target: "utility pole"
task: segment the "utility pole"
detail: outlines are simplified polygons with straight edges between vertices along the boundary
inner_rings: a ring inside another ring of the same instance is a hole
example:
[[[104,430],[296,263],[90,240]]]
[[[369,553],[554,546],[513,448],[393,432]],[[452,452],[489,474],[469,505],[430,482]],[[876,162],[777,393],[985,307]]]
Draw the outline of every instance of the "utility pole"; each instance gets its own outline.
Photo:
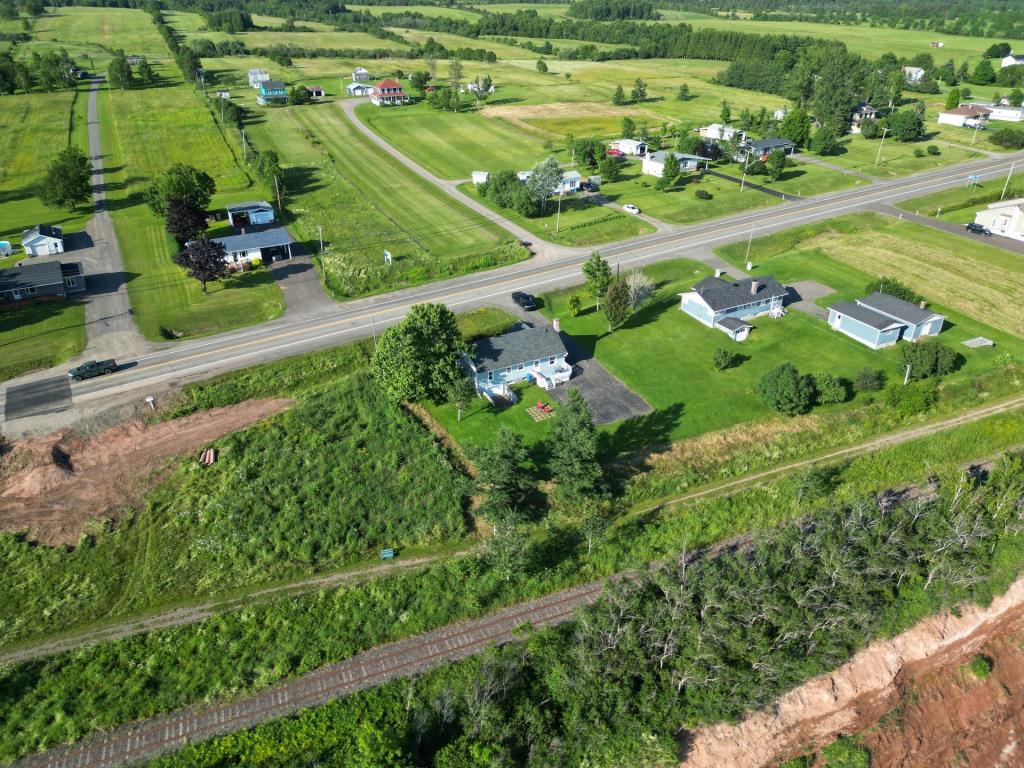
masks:
[[[318,230],[319,244],[319,250],[322,255],[324,250],[322,232],[322,225],[317,225]]]
[[[283,206],[282,206],[280,189],[279,184],[278,176],[279,175],[275,174],[274,179],[279,211],[283,211]]]
[[[560,221],[560,212],[562,201],[563,196],[564,188],[560,186],[559,192],[558,207],[556,217],[556,225],[554,235],[557,237],[559,231]]]
[[[876,156],[876,160],[874,165],[877,167],[879,163],[881,158],[881,154],[885,139],[887,135],[889,129],[887,128],[883,128],[883,133]]]
[[[221,123],[223,126],[224,118],[224,101],[225,101],[223,97],[219,98],[221,107],[220,112]]]
[[[747,169],[749,162],[750,154],[749,149],[745,155],[743,174],[741,179],[741,183],[740,192],[744,191],[745,185],[745,178],[747,173]]]
[[[376,351],[377,343],[377,339],[375,331],[374,317],[372,313],[370,317],[371,321],[371,327],[373,339],[374,346],[374,350]]]
[[[1013,172],[1015,166],[1015,162],[1016,161],[1012,162],[1003,188],[1000,197],[1000,201],[1004,198],[1007,192],[1008,188]]]
[[[904,386],[906,386],[909,382],[910,375],[911,371],[911,365],[907,363],[906,367],[904,379]]]
[[[242,143],[243,147],[243,158],[247,160],[247,144],[245,136],[244,128],[240,128],[241,138]]]
[[[972,139],[971,146],[975,145],[977,138],[978,132],[981,126],[981,120],[976,120],[975,128]]]
[[[748,239],[745,258],[744,261],[746,266],[750,264],[750,253],[752,244],[752,240],[754,232],[754,226],[752,225]]]

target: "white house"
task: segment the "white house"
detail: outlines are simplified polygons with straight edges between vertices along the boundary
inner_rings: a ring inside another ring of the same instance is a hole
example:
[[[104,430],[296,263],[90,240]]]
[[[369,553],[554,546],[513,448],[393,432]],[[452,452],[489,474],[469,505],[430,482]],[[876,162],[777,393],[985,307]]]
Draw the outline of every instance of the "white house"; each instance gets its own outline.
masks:
[[[784,107],[773,110],[773,119],[776,121],[783,121],[788,114],[790,110]]]
[[[917,84],[921,82],[925,75],[925,70],[919,67],[903,66],[902,70],[905,81],[909,84]]]
[[[1018,240],[1024,241],[1024,197],[992,203],[975,214],[975,222],[986,227],[996,234]]]
[[[487,183],[489,179],[489,172],[485,171],[472,171],[472,183],[477,186]]]
[[[347,85],[346,89],[349,95],[352,96],[363,97],[371,95],[373,88],[372,84],[366,83],[354,82]]]
[[[355,69],[352,73],[352,80],[356,82],[366,82],[372,79],[369,71],[360,66]]]
[[[850,130],[852,134],[857,134],[861,133],[861,126],[864,121],[877,119],[878,111],[870,103],[863,102],[856,108],[851,117],[851,126]]]
[[[660,178],[663,174],[665,161],[668,155],[668,151],[663,150],[648,154],[643,160],[642,165],[642,173]],[[698,156],[677,152],[673,153],[679,162],[680,171],[689,171],[696,170],[704,159]]]
[[[991,108],[974,105],[963,105],[954,109],[946,110],[939,113],[937,121],[940,124],[974,128],[985,123],[992,112]]]
[[[744,341],[753,327],[747,320],[764,315],[778,317],[784,314],[783,303],[789,291],[770,275],[730,282],[722,278],[719,270],[715,277],[708,277],[695,284],[691,290],[680,294],[680,309],[706,326],[719,329],[735,341]]]
[[[270,80],[270,75],[266,70],[260,69],[250,69],[248,72],[248,81],[251,88],[258,89],[260,84],[269,80]]]
[[[625,155],[630,155],[637,156],[645,154],[647,148],[645,142],[637,140],[624,138],[614,142],[614,146]]]
[[[483,91],[483,86],[474,81],[465,86],[463,90],[472,93],[476,93],[478,90]],[[494,93],[496,89],[493,83],[486,90],[487,93],[492,94]]]
[[[1007,104],[1001,103],[972,103],[968,106],[977,107],[989,110],[988,119],[993,121],[1020,122],[1024,121],[1024,107],[1014,107]]]
[[[1024,55],[1016,55],[1011,53],[1011,54],[1005,57],[1001,61],[1001,68],[1024,64]]]
[[[292,255],[291,250],[292,239],[284,228],[279,227],[216,238],[212,238],[213,242],[223,245],[225,249],[225,262],[229,264],[241,264],[250,263],[258,259],[263,262],[273,261],[277,257],[290,259]]]
[[[22,246],[27,256],[37,256],[64,253],[64,246],[62,230],[61,226],[53,226],[40,224],[23,231],[22,240]]]
[[[556,188],[555,193],[570,194],[578,191],[582,182],[582,175],[578,172],[574,170],[570,170],[563,173],[562,180],[558,188]]]
[[[728,141],[737,136],[742,141],[745,137],[745,133],[734,127],[716,123],[698,129],[698,133],[702,138],[713,141]]]

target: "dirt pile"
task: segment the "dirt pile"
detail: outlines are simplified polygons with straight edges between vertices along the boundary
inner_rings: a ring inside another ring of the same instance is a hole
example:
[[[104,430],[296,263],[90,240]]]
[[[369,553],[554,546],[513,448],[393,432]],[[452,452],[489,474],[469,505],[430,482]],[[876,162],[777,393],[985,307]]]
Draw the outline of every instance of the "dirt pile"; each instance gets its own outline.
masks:
[[[1024,630],[1024,577],[986,607],[962,606],[955,614],[949,611],[924,621],[894,639],[873,643],[833,673],[816,678],[782,696],[773,711],[758,713],[736,725],[720,724],[694,732],[685,757],[684,768],[762,768],[823,746],[839,735],[863,731],[896,706],[905,692],[927,675],[957,667],[979,652],[993,639]],[[879,755],[872,760],[872,766],[921,766],[954,765],[958,763],[935,761],[933,752],[956,754],[956,733],[944,735],[945,743],[925,748],[925,735],[946,725],[964,728],[965,743],[984,742],[984,733],[976,733],[974,741],[966,735],[974,725],[983,726],[987,718],[1005,719],[1004,714],[985,715],[987,702],[980,695],[961,712],[945,712],[948,722],[931,723],[923,709],[916,739],[910,730],[894,728],[887,742],[878,741]],[[1019,722],[1021,680],[1020,676],[1011,691],[1004,690],[1015,703],[1002,705],[1005,713],[1016,709]],[[1024,765],[1023,751],[1004,765]],[[1007,724],[1005,736],[1015,742],[1017,731]],[[970,760],[962,765],[998,765],[1002,763]]]
[[[100,518],[116,518],[122,508],[141,492],[154,471],[160,469],[168,458],[198,450],[214,440],[281,411],[291,404],[285,399],[249,401],[150,426],[135,419],[87,439],[68,430],[14,443],[0,461],[0,530],[7,532],[26,532],[30,540],[53,546],[77,543],[88,521]]]

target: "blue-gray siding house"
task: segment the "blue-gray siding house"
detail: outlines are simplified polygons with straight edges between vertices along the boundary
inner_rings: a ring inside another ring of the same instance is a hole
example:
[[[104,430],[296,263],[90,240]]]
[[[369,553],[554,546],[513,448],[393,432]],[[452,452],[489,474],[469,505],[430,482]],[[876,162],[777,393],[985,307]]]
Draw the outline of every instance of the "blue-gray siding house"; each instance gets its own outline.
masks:
[[[829,307],[828,323],[833,329],[843,333],[873,349],[888,347],[900,340],[913,341],[940,333],[945,320],[944,316],[891,295],[878,292],[852,302],[846,301],[837,302]]]
[[[229,224],[236,228],[251,226],[266,226],[274,223],[276,218],[273,207],[267,201],[254,201],[232,205],[226,208]]]
[[[566,361],[567,351],[558,332],[549,327],[525,329],[477,341],[474,355],[464,357],[465,366],[478,394],[483,394],[489,398],[498,397],[513,399],[509,387],[514,383],[526,381],[534,382],[547,390],[570,379],[572,370]]]
[[[783,313],[783,303],[788,290],[771,276],[748,278],[731,282],[716,276],[706,278],[694,285],[692,290],[678,294],[681,298],[680,309],[705,325],[723,331],[734,341],[744,341],[753,327],[747,320],[762,315],[777,315]]]
[[[0,271],[0,301],[20,301],[46,297],[66,298],[71,294],[82,292],[86,289],[85,276],[79,263],[63,263],[56,261],[39,263],[26,263]]]

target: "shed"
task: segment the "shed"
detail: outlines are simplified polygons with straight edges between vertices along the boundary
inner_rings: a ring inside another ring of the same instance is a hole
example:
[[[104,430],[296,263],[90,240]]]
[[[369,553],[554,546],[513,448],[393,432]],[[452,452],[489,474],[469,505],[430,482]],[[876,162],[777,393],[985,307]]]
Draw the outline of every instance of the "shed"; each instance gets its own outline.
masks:
[[[37,256],[64,253],[64,244],[61,226],[40,224],[23,231],[22,240],[22,246],[27,256]]]
[[[616,146],[623,154],[637,156],[645,154],[647,149],[646,143],[638,140],[624,138],[616,142]]]
[[[226,210],[230,226],[238,228],[249,226],[265,226],[273,223],[276,219],[275,212],[271,204],[265,201],[253,201],[228,206]]]
[[[487,183],[489,179],[489,172],[485,171],[472,171],[472,183],[477,186]]]

